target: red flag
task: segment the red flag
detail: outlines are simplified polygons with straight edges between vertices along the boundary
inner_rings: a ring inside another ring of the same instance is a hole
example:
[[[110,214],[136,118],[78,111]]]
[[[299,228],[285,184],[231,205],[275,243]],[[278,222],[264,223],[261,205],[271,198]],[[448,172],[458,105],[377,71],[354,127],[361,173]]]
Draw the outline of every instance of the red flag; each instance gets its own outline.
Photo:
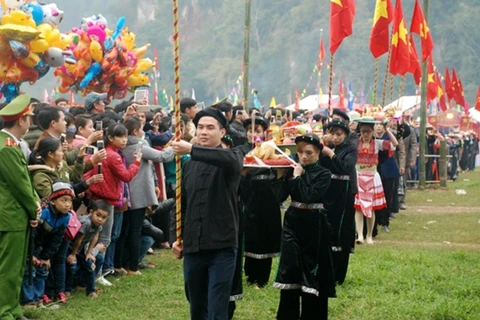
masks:
[[[453,91],[452,80],[451,82],[450,75],[448,69],[449,68],[446,68],[445,83],[445,91],[447,95],[448,101],[450,102],[454,96]]]
[[[458,84],[459,86],[458,78],[456,74],[456,72],[455,68],[452,68],[452,94],[451,98],[458,103],[457,101],[458,99]]]
[[[416,0],[413,14],[410,32],[415,33],[419,35],[421,39],[422,49],[422,60],[425,61],[432,51],[434,47],[434,43],[427,23],[424,17],[424,15],[418,0]]]
[[[298,90],[296,90],[295,93],[295,110],[298,110],[296,111],[300,110],[300,100]]]
[[[355,5],[354,0],[331,0],[330,11],[331,9],[330,24],[330,51],[333,56],[345,37],[350,36],[353,32],[353,22],[355,14]]]
[[[345,110],[344,97],[345,97],[343,84],[342,79],[340,76],[339,91],[339,108],[343,110]]]
[[[325,52],[324,43],[323,39],[321,39],[319,53],[319,60],[322,61],[324,60],[326,56]]]
[[[69,93],[69,100],[68,104],[71,106],[73,106],[74,102],[75,104],[74,98],[74,94],[71,90]]]
[[[390,0],[376,0],[375,14],[374,15],[373,25],[370,37],[370,50],[375,59],[388,52],[390,47],[389,40],[389,25],[393,19],[393,7]]]
[[[436,83],[434,78],[434,74],[433,61],[432,56],[428,56],[428,69],[427,76],[428,74],[427,93],[427,105],[431,103],[437,96],[438,91],[438,87]]]
[[[438,91],[437,95],[439,99],[440,108],[442,111],[446,111],[447,110],[447,106],[445,94],[443,88],[441,81],[441,78],[438,72],[436,72],[435,75],[435,81],[437,85],[437,91]]]
[[[321,39],[320,43],[319,54],[317,64],[318,71],[319,73],[322,67],[323,60],[324,60],[326,56],[325,52],[324,43],[323,39]]]
[[[419,61],[417,52],[413,38],[411,34],[409,36],[409,43],[410,59],[410,63],[408,72],[412,74],[414,78],[414,80],[417,85],[417,87],[420,83],[421,77],[421,66]]]
[[[480,111],[480,86],[477,92],[477,95],[475,105],[475,109],[478,111]]]
[[[466,117],[467,116],[469,116],[469,112],[470,106],[467,99],[466,101],[465,99],[465,105],[464,109]]]
[[[463,85],[461,79],[458,80],[457,93],[457,101],[456,99],[457,104],[465,108],[463,109],[466,109],[466,107],[464,94]],[[464,111],[467,112],[467,111],[468,110]]]
[[[389,69],[390,73],[394,75],[400,74],[402,76],[406,74],[409,69],[410,57],[409,47],[407,38],[408,34],[408,30],[406,29],[405,22],[401,0],[397,0],[396,5],[393,28],[392,44],[391,53],[391,59]]]

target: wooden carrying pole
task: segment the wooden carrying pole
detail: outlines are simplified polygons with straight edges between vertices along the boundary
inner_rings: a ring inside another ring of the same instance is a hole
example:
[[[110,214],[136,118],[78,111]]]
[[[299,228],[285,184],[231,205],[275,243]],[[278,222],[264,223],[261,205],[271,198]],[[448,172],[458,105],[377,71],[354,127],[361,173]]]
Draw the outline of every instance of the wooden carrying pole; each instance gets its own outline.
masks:
[[[249,89],[249,60],[250,38],[250,24],[251,4],[251,0],[246,0],[245,11],[245,18],[244,51],[244,57],[243,62],[244,68],[243,87],[244,105],[244,109],[248,114],[249,108],[249,98],[250,94]]]
[[[181,130],[180,99],[180,80],[179,47],[179,29],[178,25],[179,21],[178,10],[178,0],[173,0],[173,18],[174,32],[173,36],[174,42],[174,72],[175,94],[175,141],[179,142],[181,139]],[[180,244],[182,240],[182,228],[181,205],[181,185],[182,181],[181,172],[181,155],[177,155],[176,158],[176,219],[176,235],[177,243]]]

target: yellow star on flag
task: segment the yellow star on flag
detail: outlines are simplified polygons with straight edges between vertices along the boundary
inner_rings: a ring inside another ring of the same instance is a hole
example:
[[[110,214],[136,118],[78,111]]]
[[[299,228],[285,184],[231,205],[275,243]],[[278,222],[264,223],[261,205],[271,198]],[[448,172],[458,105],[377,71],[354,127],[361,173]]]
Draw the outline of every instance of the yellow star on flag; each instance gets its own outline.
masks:
[[[426,39],[427,39],[428,33],[429,33],[429,29],[428,25],[424,19],[424,22],[420,24],[420,36]]]
[[[343,7],[343,4],[341,0],[331,0],[331,2],[336,4],[340,6],[341,7]]]
[[[434,83],[434,74],[432,73],[430,74],[428,74],[428,83]]]
[[[404,20],[402,19],[399,25],[399,30],[392,35],[392,44],[393,46],[397,46],[398,44],[398,40],[401,39],[406,45],[407,43],[407,38],[408,30],[406,29]]]
[[[438,96],[441,97],[443,96],[443,90],[441,86],[438,86]]]
[[[385,0],[379,0],[381,1],[377,2],[377,5],[375,9],[374,20],[373,25],[375,25],[381,17],[388,19],[387,1]]]
[[[398,32],[395,32],[392,36],[392,45],[396,47],[397,47],[398,43]]]
[[[399,25],[399,37],[406,45],[407,43],[407,37],[408,31],[405,25],[405,23],[404,19],[402,19]]]

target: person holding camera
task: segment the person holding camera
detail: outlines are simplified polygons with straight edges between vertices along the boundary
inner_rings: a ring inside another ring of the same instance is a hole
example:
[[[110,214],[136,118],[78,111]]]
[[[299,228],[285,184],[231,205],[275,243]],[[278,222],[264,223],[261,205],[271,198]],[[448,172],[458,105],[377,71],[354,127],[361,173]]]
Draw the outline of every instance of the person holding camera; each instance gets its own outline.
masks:
[[[105,160],[95,165],[95,167],[83,176],[87,178],[99,172],[103,173],[104,179],[102,182],[91,186],[87,192],[87,196],[92,200],[98,200],[106,205],[109,210],[108,218],[104,225],[99,237],[99,242],[103,244],[108,251],[111,240],[112,228],[114,220],[114,207],[118,208],[121,212],[128,204],[128,187],[126,188],[125,184],[131,181],[138,172],[142,155],[141,149],[135,156],[135,160],[127,169],[125,158],[120,150],[124,148],[127,143],[128,131],[122,124],[113,124],[108,127],[104,141],[99,141],[97,147],[102,150],[105,144],[107,156]]]

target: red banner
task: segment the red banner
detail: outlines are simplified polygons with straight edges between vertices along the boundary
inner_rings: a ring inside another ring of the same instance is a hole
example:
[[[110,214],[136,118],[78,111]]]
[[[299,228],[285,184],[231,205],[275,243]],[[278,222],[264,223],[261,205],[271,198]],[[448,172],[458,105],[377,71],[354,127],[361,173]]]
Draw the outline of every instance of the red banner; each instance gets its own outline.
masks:
[[[470,122],[470,120],[468,116],[462,116],[460,120],[460,130],[466,131],[467,130],[471,129]]]
[[[431,116],[427,116],[427,122],[431,125],[436,128],[438,124],[437,117],[436,115],[429,115]]]

